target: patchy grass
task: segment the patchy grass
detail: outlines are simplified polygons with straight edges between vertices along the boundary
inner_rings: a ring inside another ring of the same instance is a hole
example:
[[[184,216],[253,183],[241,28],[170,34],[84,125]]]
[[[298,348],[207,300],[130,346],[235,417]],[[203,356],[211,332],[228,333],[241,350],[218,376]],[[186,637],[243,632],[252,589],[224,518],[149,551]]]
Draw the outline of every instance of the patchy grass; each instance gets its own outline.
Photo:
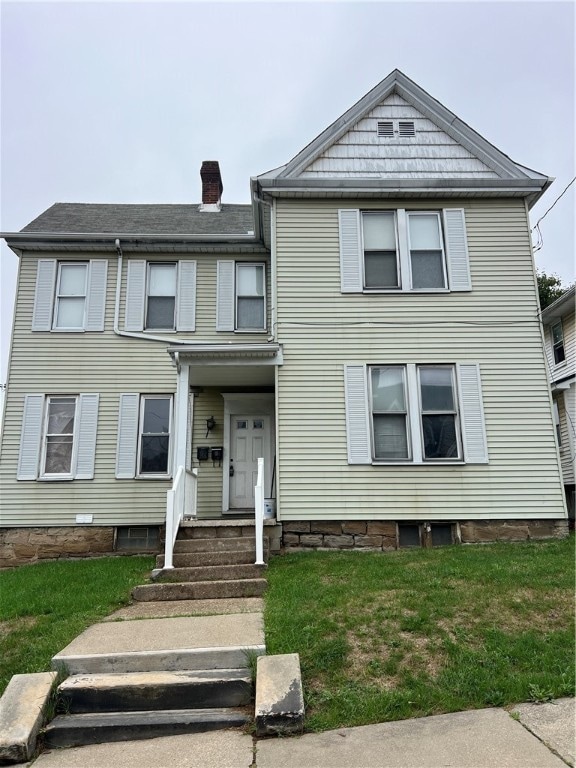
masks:
[[[0,695],[14,674],[49,671],[51,658],[88,626],[129,602],[131,587],[144,581],[153,567],[153,558],[146,556],[112,557],[39,563],[0,572]]]
[[[265,617],[267,653],[299,652],[301,659],[309,730],[320,730],[526,701],[541,701],[574,693],[574,537],[560,541],[485,545],[390,552],[324,552],[296,553],[270,559]]]

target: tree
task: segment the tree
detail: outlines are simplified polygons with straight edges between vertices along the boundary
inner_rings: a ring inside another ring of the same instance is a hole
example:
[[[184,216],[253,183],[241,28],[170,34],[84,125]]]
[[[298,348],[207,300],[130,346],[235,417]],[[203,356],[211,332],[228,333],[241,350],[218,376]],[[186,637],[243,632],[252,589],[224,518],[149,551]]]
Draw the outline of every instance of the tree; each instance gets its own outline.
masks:
[[[555,274],[548,275],[543,271],[538,271],[537,276],[538,287],[540,307],[543,310],[563,294],[568,289],[562,286],[560,277]]]

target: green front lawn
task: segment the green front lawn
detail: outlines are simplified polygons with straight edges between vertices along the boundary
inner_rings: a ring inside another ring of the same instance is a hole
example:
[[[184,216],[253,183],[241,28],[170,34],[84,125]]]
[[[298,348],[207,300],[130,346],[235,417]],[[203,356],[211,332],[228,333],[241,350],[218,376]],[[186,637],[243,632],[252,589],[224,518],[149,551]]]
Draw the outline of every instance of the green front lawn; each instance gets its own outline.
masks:
[[[265,614],[267,650],[269,654],[299,652],[301,661],[307,711],[307,730],[319,730],[528,701],[540,701],[574,694],[574,537],[560,541],[463,546],[390,552],[304,552],[270,559]]]
[[[13,674],[49,671],[51,658],[66,646],[83,630],[128,602],[132,586],[144,582],[153,567],[154,558],[146,556],[130,557],[111,557],[38,563],[0,572],[0,695]]]

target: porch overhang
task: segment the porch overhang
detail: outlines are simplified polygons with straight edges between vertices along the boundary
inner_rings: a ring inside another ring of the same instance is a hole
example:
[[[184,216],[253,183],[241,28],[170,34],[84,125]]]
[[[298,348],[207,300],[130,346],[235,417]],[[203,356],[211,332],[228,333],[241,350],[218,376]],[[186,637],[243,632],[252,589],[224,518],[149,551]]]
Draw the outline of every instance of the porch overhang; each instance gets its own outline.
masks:
[[[167,350],[179,371],[183,365],[189,367],[189,386],[267,386],[274,385],[275,375],[275,367],[283,364],[283,351],[281,343],[266,343],[236,344],[199,344],[171,346]]]

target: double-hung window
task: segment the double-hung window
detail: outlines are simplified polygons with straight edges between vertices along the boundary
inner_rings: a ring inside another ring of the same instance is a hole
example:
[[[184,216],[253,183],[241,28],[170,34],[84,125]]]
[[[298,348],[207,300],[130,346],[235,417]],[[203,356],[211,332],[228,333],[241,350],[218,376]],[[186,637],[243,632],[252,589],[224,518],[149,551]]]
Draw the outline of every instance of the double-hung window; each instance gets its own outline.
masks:
[[[560,321],[553,325],[551,329],[553,348],[554,363],[557,365],[565,361],[565,352],[563,332],[562,322]]]
[[[62,330],[82,330],[84,326],[85,310],[87,290],[88,263],[59,263],[58,268],[58,273],[53,327]]]
[[[146,320],[145,329],[175,330],[176,288],[177,284],[176,263],[149,263],[148,268],[147,293]]]
[[[217,264],[217,294],[216,317],[216,331],[266,332],[266,276],[264,263],[235,262],[231,260],[219,260]]]
[[[25,394],[17,475],[17,480],[91,480],[94,476],[99,398],[98,394],[36,394]]]
[[[399,285],[399,274],[396,221],[394,212],[364,212],[362,216],[362,225],[364,260],[364,288],[369,289],[397,289]]]
[[[39,259],[37,265],[36,283],[32,322],[32,331],[72,332],[104,331],[106,303],[107,271],[108,262],[104,259],[97,259],[84,262],[60,261],[53,259]]]
[[[346,209],[338,210],[341,293],[431,291],[471,291],[471,283],[464,209],[420,210],[408,210],[399,208],[391,211]]]
[[[165,478],[171,475],[171,466],[173,406],[173,399],[171,395],[157,394],[130,394],[121,394],[119,406],[118,432],[116,478]]]
[[[350,464],[375,464],[484,463],[488,461],[479,365],[474,363],[434,364],[402,364],[380,365],[349,364],[344,366],[344,372],[348,460]]]

